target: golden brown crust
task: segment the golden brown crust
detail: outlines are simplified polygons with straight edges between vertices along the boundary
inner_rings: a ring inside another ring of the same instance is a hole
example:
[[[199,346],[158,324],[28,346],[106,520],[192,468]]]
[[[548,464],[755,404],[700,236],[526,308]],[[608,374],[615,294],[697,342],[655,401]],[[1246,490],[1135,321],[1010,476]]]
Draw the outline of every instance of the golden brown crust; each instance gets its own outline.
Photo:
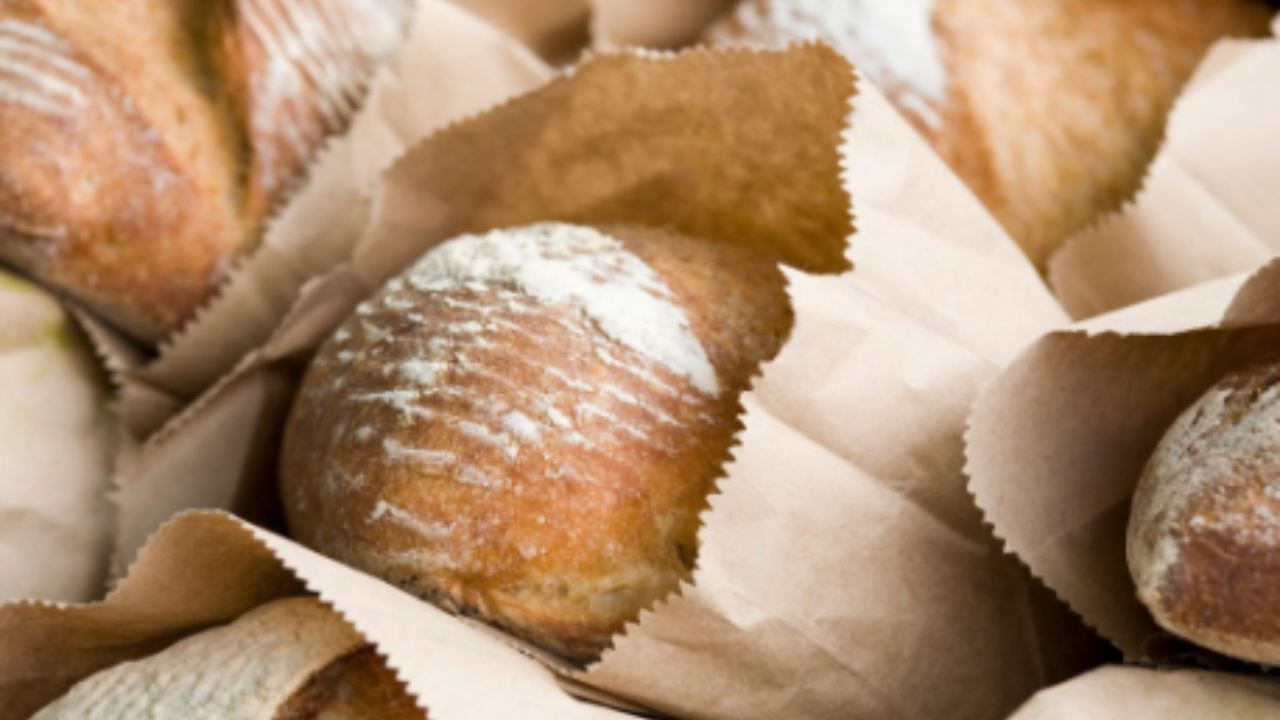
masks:
[[[416,704],[405,687],[371,646],[367,646],[331,663],[313,677],[276,712],[275,720],[424,720],[427,716]]]
[[[1135,493],[1128,533],[1128,558],[1138,595],[1162,627],[1212,649],[1245,659],[1276,664],[1280,658],[1280,556],[1280,360],[1272,359],[1227,375],[1175,421],[1151,457]]]
[[[731,247],[648,230],[611,229],[611,234],[664,280],[719,378],[721,393],[711,394],[607,332],[572,302],[542,302],[511,284],[474,282],[424,293],[402,279],[362,307],[317,355],[299,393],[286,432],[282,458],[282,491],[291,530],[302,542],[423,596],[484,617],[573,660],[593,658],[629,620],[688,576],[695,555],[697,520],[738,427],[738,395],[760,362],[776,353],[792,321],[777,267]]]
[[[946,53],[955,104],[940,132],[930,134],[942,155],[972,187],[1038,266],[1072,233],[1119,206],[1136,192],[1160,143],[1168,113],[1184,85],[1209,47],[1223,37],[1265,37],[1274,10],[1259,0],[1019,0],[938,0],[935,19]]]
[[[152,336],[190,314],[216,284],[227,256],[239,249],[244,236],[237,213],[233,149],[225,121],[206,98],[176,4],[152,0],[88,3],[65,0],[15,0],[0,7],[0,56],[7,72],[0,74],[0,227],[0,256],[41,278],[80,296],[137,333]]]
[[[378,63],[388,54],[403,31],[412,7],[412,0],[231,0],[222,21],[220,60],[229,98],[248,140],[248,217],[259,222],[286,197],[292,185],[299,180],[313,155],[328,137],[345,130]]]
[[[9,0],[0,10],[0,258],[74,295],[136,336],[152,341],[179,327],[213,294],[234,259],[252,247],[266,219],[327,137],[346,128],[367,78],[398,41],[411,6],[408,0]]]

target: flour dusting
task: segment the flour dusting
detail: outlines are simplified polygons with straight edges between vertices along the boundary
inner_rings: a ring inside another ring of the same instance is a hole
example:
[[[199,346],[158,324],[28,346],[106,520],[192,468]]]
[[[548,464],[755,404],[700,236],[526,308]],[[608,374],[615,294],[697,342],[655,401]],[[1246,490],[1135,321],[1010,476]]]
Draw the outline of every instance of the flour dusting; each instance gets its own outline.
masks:
[[[749,0],[740,4],[731,17],[748,40],[773,44],[818,37],[848,57],[877,85],[895,90],[896,100],[931,126],[936,127],[941,123],[935,108],[945,100],[947,80],[940,49],[932,24],[935,0],[765,0],[758,2]],[[738,37],[728,26],[718,25],[708,34],[716,42]]]
[[[87,68],[71,58],[72,49],[66,42],[39,26],[11,19],[0,20],[0,103],[18,105],[45,115],[67,117],[71,116],[88,102],[83,86],[92,80],[92,74]]]
[[[1181,555],[1182,535],[1166,528],[1186,517],[1191,530],[1225,532],[1241,543],[1280,546],[1280,520],[1265,506],[1254,507],[1247,515],[1242,512],[1226,512],[1210,517],[1200,513],[1187,517],[1188,507],[1232,489],[1223,481],[1247,470],[1254,464],[1280,466],[1280,443],[1275,432],[1280,425],[1280,385],[1273,385],[1250,400],[1248,415],[1231,421],[1235,414],[1227,405],[1240,391],[1215,387],[1190,406],[1170,427],[1157,449],[1140,485],[1140,493],[1151,492],[1145,502],[1135,505],[1135,515],[1130,524],[1163,528],[1152,535],[1160,539],[1149,547],[1142,543],[1130,543],[1130,567],[1145,569],[1137,579],[1140,586],[1156,587]],[[1280,477],[1263,488],[1264,497],[1280,497]],[[1146,475],[1158,470],[1162,482],[1148,491]]]
[[[673,294],[658,275],[641,260],[625,250],[619,241],[592,228],[562,224],[548,223],[478,235],[461,236],[438,247],[409,269],[408,281],[422,293],[458,288],[469,280],[511,285],[546,303],[572,303],[595,322],[605,333],[678,375],[688,378],[697,389],[708,395],[719,394],[719,383],[714,369]]]

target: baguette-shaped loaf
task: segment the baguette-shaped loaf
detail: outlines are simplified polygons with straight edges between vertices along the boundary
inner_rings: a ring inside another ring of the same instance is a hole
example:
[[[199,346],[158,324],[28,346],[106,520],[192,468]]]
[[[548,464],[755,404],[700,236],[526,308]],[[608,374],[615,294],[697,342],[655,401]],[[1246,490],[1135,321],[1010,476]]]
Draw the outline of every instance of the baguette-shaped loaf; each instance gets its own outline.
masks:
[[[710,42],[751,41],[773,44],[809,37],[822,37],[845,54],[887,94],[991,210],[1037,265],[1042,265],[1066,237],[1122,203],[1136,191],[1159,144],[1169,110],[1204,53],[1220,38],[1265,36],[1275,9],[1261,0],[746,0],[708,32]]]
[[[87,678],[35,715],[33,720],[120,720],[127,717],[154,720],[404,720],[424,717],[403,688],[359,634],[318,601],[310,598],[292,598],[263,605],[228,625],[195,634],[150,657],[113,666]]]
[[[292,533],[314,548],[448,606],[481,616],[566,657],[585,662],[609,645],[610,636],[689,575],[696,556],[698,519],[738,429],[739,395],[760,363],[776,354],[792,322],[781,273],[774,263],[729,245],[653,230],[544,224],[459,238],[439,246],[356,311],[319,352],[303,381],[286,430],[281,467],[283,500]]]
[[[1213,650],[1248,660],[1280,666],[1280,360],[1274,358],[1228,374],[1193,404],[1173,423],[1151,456],[1134,495],[1128,529],[1127,561],[1140,598],[1163,628]]]

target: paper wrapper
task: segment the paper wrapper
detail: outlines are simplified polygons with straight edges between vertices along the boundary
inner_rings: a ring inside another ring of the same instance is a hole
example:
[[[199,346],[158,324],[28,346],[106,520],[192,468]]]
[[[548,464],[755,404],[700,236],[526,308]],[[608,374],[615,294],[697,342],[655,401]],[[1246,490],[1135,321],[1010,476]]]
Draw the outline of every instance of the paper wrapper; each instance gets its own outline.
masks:
[[[1280,262],[1273,262],[1249,277],[1238,276],[1198,286],[1044,337],[1017,358],[984,392],[972,415],[967,448],[972,491],[998,536],[1042,579],[1130,658],[1160,661],[1179,659],[1193,652],[1201,662],[1219,662],[1203,651],[1195,651],[1161,632],[1136,597],[1124,556],[1130,497],[1151,451],[1173,420],[1224,373],[1280,348]]]
[[[122,408],[128,426],[139,437],[146,437],[233,367],[249,351],[263,343],[284,316],[304,282],[349,256],[351,244],[367,221],[369,199],[378,176],[405,148],[441,127],[482,110],[547,80],[551,71],[520,44],[461,9],[441,0],[420,0],[408,36],[394,58],[373,78],[365,103],[346,134],[329,145],[311,169],[308,182],[272,222],[259,248],[235,273],[218,297],[166,345],[157,361],[126,376]]]
[[[0,656],[0,720],[25,718],[88,675],[117,663],[149,655],[190,634],[229,621],[265,602],[309,591],[330,602],[334,590],[356,605],[334,605],[368,640],[393,657],[390,664],[416,698],[431,697],[427,710],[433,720],[484,718],[594,719],[624,717],[621,713],[575,701],[558,688],[549,670],[493,638],[491,631],[465,624],[389,586],[371,583],[352,570],[320,556],[288,540],[221,513],[197,512],[178,516],[155,534],[118,588],[102,602],[80,606],[11,605],[0,608],[0,630],[6,641]],[[353,583],[369,591],[357,597],[342,590]]]
[[[1253,270],[1280,251],[1280,203],[1275,203],[1275,188],[1280,187],[1280,165],[1275,158],[1276,130],[1280,125],[1280,40],[1222,41],[1207,56],[1171,114],[1166,140],[1135,203],[1071,239],[1050,263],[1050,277],[1058,297],[1074,318],[1089,317],[1216,278]]]
[[[613,49],[632,46],[658,48],[679,48],[697,41],[709,23],[730,9],[736,0],[646,0],[642,3],[631,0],[592,0],[593,14],[591,25],[592,44],[600,49]]]
[[[21,598],[74,601],[98,598],[104,589],[107,560],[111,545],[112,515],[107,496],[112,457],[116,449],[118,424],[108,408],[109,398],[106,374],[98,365],[75,321],[50,293],[0,271],[0,601]]]
[[[1190,670],[1161,671],[1132,667],[1107,666],[1041,692],[1016,713],[1010,720],[1131,720],[1135,718],[1160,718],[1164,720],[1253,720],[1259,718],[1280,716],[1280,682],[1258,678]]]
[[[858,97],[843,160],[837,151],[855,86],[847,63],[824,45],[777,52],[697,50],[678,55],[626,54],[595,57],[560,80],[415,145],[383,178],[370,225],[347,262],[308,286],[268,342],[143,450],[125,478],[123,558],[168,514],[183,507],[229,507],[265,523],[275,521],[275,445],[300,364],[361,298],[432,246],[459,233],[542,220],[655,224],[772,253],[786,263],[798,323],[787,345],[748,395],[741,444],[704,519],[694,580],[632,624],[600,662],[581,672],[553,663],[575,693],[587,688],[680,717],[719,718],[793,717],[1000,718],[1040,686],[1077,668],[1078,626],[991,539],[965,491],[961,460],[964,418],[980,383],[1037,334],[1066,320],[1014,245],[884,99],[869,88]],[[391,592],[381,582],[351,572],[325,596],[363,630],[380,619],[379,599]],[[862,226],[847,253],[850,194]],[[392,643],[383,647],[395,665],[416,673]]]

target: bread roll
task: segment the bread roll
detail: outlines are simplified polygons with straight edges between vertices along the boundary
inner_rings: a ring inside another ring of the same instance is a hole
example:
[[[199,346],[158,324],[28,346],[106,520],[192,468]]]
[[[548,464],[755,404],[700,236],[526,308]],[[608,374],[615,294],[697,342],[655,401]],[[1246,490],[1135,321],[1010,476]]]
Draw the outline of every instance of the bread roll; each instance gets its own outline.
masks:
[[[817,35],[845,53],[905,114],[987,206],[1039,267],[1067,236],[1123,202],[1136,191],[1159,144],[1168,110],[1205,51],[1219,38],[1265,36],[1273,9],[1260,0],[817,0],[747,0],[707,32],[709,42],[746,40],[774,44]]]
[[[32,720],[117,720],[128,717],[161,720],[407,720],[425,717],[399,682],[357,632],[313,598],[293,598],[262,605],[229,625],[195,634],[150,657],[113,666],[83,680],[35,715]]]
[[[9,0],[0,5],[0,259],[68,291],[135,336],[152,341],[176,328],[211,296],[234,259],[249,249],[261,232],[263,220],[327,134],[343,128],[354,106],[354,95],[398,33],[407,0],[111,0]],[[220,101],[223,95],[242,100],[236,104]],[[220,47],[235,50],[221,60]]]
[[[567,658],[585,662],[609,645],[610,636],[689,575],[695,559],[698,519],[738,428],[739,395],[760,363],[776,354],[792,321],[777,265],[729,245],[648,229],[544,224],[455,239],[436,248],[359,309],[320,350],[303,381],[286,429],[281,465],[282,491],[289,527],[303,543],[427,598],[484,618]]]
[[[107,495],[118,427],[107,408],[109,400],[106,379],[77,329],[50,294],[0,271],[0,517],[0,602],[26,598],[62,601],[89,601],[102,593],[113,525]]]
[[[1175,420],[1152,454],[1135,492],[1128,529],[1127,555],[1138,596],[1162,627],[1203,646],[1241,659],[1280,665],[1280,359],[1273,358],[1225,376]]]

